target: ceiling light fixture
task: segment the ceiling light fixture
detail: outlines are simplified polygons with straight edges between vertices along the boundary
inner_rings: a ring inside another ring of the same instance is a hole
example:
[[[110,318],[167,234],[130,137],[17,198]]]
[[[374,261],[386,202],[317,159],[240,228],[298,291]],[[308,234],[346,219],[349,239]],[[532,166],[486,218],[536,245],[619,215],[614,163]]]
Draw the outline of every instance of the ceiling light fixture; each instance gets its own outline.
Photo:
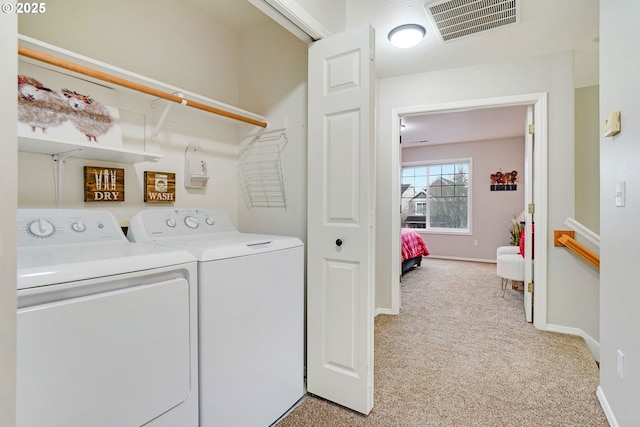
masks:
[[[389,32],[388,38],[393,45],[399,48],[409,48],[414,46],[420,42],[427,32],[423,26],[416,24],[405,24],[395,28]]]

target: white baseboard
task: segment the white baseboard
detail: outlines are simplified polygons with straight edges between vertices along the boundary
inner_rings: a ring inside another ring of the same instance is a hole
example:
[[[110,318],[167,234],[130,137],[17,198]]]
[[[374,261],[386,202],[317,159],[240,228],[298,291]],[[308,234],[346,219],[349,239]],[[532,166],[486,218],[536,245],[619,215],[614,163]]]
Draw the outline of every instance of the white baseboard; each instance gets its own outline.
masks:
[[[548,331],[562,333],[572,335],[580,336],[585,340],[590,351],[595,360],[599,362],[600,360],[600,346],[599,342],[594,339],[579,328],[575,328],[557,325],[547,324],[546,329]]]
[[[475,262],[491,263],[495,264],[497,263],[496,259],[481,259],[477,258],[457,257],[446,256],[434,255],[432,254],[425,258],[445,259],[448,260],[466,261]]]
[[[597,396],[602,408],[611,427],[617,427],[619,426],[615,417],[601,387],[599,385],[596,392]]]
[[[389,308],[376,308],[374,313],[374,317],[378,316],[379,314],[396,315],[399,313],[393,312],[393,310]]]

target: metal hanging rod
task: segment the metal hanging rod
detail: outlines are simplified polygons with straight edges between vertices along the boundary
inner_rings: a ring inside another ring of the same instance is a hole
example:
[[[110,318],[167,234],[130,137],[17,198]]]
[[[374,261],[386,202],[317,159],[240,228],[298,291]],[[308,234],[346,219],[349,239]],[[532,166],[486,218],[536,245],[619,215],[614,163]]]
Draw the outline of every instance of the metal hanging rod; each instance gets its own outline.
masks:
[[[267,123],[259,120],[211,106],[173,94],[159,90],[137,83],[100,71],[81,65],[35,50],[25,46],[19,45],[17,54],[33,59],[104,81],[160,98],[201,110],[247,123],[264,128],[267,128]]]

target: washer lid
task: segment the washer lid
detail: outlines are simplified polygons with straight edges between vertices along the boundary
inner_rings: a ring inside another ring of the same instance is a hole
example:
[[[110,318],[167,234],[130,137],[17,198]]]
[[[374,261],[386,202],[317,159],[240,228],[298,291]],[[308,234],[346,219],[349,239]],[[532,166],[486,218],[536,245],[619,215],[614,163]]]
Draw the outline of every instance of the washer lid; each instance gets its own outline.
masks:
[[[208,261],[252,255],[303,246],[303,243],[298,238],[287,236],[270,235],[243,233],[237,232],[217,233],[214,235],[207,235],[156,239],[153,243],[161,245],[187,249],[200,261]]]
[[[166,248],[129,242],[124,240],[88,244],[84,243],[21,247],[18,248],[17,264],[18,272],[17,288],[22,289],[110,276],[126,273],[136,272],[196,261],[192,254],[184,250]]]

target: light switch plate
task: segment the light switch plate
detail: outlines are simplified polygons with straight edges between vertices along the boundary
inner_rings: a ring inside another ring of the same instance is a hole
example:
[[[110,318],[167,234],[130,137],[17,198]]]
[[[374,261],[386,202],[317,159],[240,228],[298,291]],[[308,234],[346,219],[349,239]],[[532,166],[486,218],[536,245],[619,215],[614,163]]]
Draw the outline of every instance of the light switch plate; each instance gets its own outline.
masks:
[[[604,121],[604,136],[609,137],[613,136],[619,133],[621,129],[620,111],[614,111],[606,117]]]
[[[624,356],[623,352],[619,349],[617,351],[617,361],[616,368],[617,374],[622,381],[624,378]]]
[[[616,207],[624,207],[625,205],[626,193],[626,186],[625,182],[620,182],[616,184],[615,203]]]

